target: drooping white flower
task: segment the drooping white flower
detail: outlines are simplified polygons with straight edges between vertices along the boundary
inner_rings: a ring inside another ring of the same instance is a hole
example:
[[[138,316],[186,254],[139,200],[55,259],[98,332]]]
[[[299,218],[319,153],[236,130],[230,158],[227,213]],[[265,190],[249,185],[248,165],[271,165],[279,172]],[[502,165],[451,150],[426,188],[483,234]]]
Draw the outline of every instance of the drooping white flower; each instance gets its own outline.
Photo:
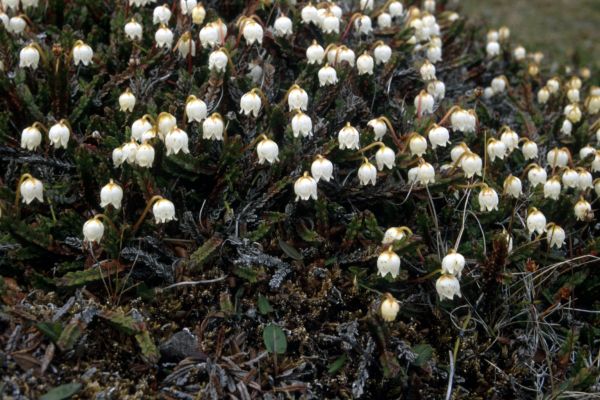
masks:
[[[50,127],[48,133],[51,145],[58,149],[62,147],[66,149],[71,133],[70,128],[66,120],[61,120]]]
[[[425,81],[429,81],[436,80],[436,69],[434,65],[430,62],[427,59],[422,65],[419,70],[420,72],[421,78]]]
[[[538,156],[538,147],[536,143],[535,142],[528,139],[525,139],[525,140],[521,148],[521,150],[526,161],[527,160],[536,159]]]
[[[507,150],[507,154],[509,154],[513,152],[518,146],[519,141],[519,137],[517,133],[511,129],[509,128],[505,128],[500,137],[500,139],[504,145],[505,145]]]
[[[312,23],[316,25],[320,24],[319,23],[318,15],[318,11],[316,7],[314,6],[309,2],[307,5],[302,8],[301,13],[301,17],[302,21],[304,24],[308,24]]]
[[[116,209],[120,209],[123,197],[123,192],[122,188],[111,179],[108,184],[102,187],[100,194],[100,207],[105,208],[110,204]]]
[[[178,52],[181,59],[186,59],[188,56],[195,57],[196,53],[196,42],[192,39],[191,32],[188,31],[183,34],[176,43],[175,48]]]
[[[198,122],[202,122],[207,116],[207,106],[205,102],[199,99],[193,95],[189,95],[186,101],[185,112],[187,117],[187,121],[190,122],[194,121]]]
[[[278,159],[279,149],[277,143],[269,139],[265,136],[263,136],[262,140],[258,143],[257,148],[257,153],[259,160],[258,159],[259,164],[263,164],[265,161],[271,164],[280,160]]]
[[[360,147],[359,140],[360,142],[360,136],[358,130],[352,126],[348,121],[345,126],[339,131],[338,136],[338,141],[340,150],[347,149],[354,149],[358,150]]]
[[[593,178],[591,173],[584,168],[579,167],[581,168],[577,168],[578,177],[578,181],[577,186],[581,191],[585,190],[589,188],[593,188]]]
[[[427,140],[422,136],[415,132],[410,135],[410,138],[408,143],[411,154],[420,157],[427,151]]]
[[[164,5],[155,7],[153,11],[153,23],[156,24],[166,24],[168,23],[170,19],[172,14],[171,11],[167,5],[166,4]]]
[[[375,61],[377,65],[386,63],[390,60],[392,55],[392,51],[391,47],[382,42],[378,42],[375,47],[373,51]]]
[[[489,212],[494,210],[498,210],[499,197],[497,193],[494,189],[489,187],[490,186],[485,185],[480,192],[478,196],[479,203],[480,207],[480,211],[484,212],[485,211]]]
[[[177,124],[176,118],[171,114],[167,112],[161,112],[158,116],[156,121],[158,130],[163,137],[165,136],[175,128]]]
[[[482,159],[476,154],[469,151],[465,153],[460,162],[460,166],[464,172],[466,177],[469,178],[474,177],[472,176],[477,175],[482,176]]]
[[[317,180],[310,176],[308,172],[304,172],[304,175],[297,179],[294,184],[294,191],[296,195],[296,201],[300,200],[307,200],[311,199],[317,200]]]
[[[323,32],[327,34],[336,33],[334,34],[339,34],[340,28],[340,19],[334,14],[330,11],[326,11],[323,16],[322,21],[320,25]]]
[[[15,16],[11,18],[10,19],[7,28],[8,31],[18,35],[22,34],[27,26],[27,22],[26,21],[23,17],[19,16]]]
[[[474,132],[476,128],[477,121],[475,111],[471,109],[472,110],[465,110],[459,108],[451,114],[451,124],[454,129],[466,133]]]
[[[401,261],[399,256],[393,251],[393,247],[391,245],[387,250],[383,251],[379,256],[377,260],[378,276],[385,277],[389,274],[391,274],[392,278],[396,278],[399,274],[400,267]]]
[[[517,177],[510,174],[504,181],[503,185],[504,189],[504,193],[512,197],[517,198],[522,194],[522,184],[521,180]]]
[[[462,142],[452,148],[450,153],[452,162],[455,163],[459,161],[459,160],[463,160],[461,158],[463,154],[470,150],[466,143]]]
[[[308,137],[312,136],[312,130],[313,126],[311,118],[300,110],[298,110],[294,116],[291,121],[292,132],[294,137],[302,136],[303,137]]]
[[[249,46],[255,43],[262,44],[264,33],[262,26],[257,22],[251,18],[245,18],[241,24],[242,35],[246,41]]]
[[[24,129],[21,134],[21,148],[28,149],[26,150],[32,151],[36,150],[40,146],[42,139],[42,134],[38,128],[38,124],[34,122],[34,124]]]
[[[559,249],[563,246],[566,238],[566,234],[563,228],[553,223],[549,223],[547,229],[546,237],[548,245],[551,247],[555,247]]]
[[[518,61],[521,61],[525,59],[527,54],[527,53],[526,49],[522,46],[518,46],[513,50],[513,54],[514,58]]]
[[[382,145],[376,153],[375,156],[378,170],[382,171],[386,167],[392,170],[395,165],[395,155],[394,151],[390,148],[384,145]]]
[[[547,157],[546,157],[548,165],[553,168],[559,167],[561,168],[566,166],[571,158],[570,153],[567,148],[559,148],[555,147],[547,153]]]
[[[180,7],[182,15],[187,15],[192,13],[192,11],[197,4],[197,0],[180,0]]]
[[[381,29],[386,29],[391,27],[392,25],[392,18],[390,14],[386,12],[383,12],[377,16],[377,26]]]
[[[502,75],[497,77],[495,77],[492,81],[491,83],[491,87],[494,92],[494,94],[499,94],[503,93],[506,89],[508,85],[508,81],[506,77],[507,76]]]
[[[574,124],[575,124],[581,121],[582,116],[582,112],[578,105],[575,103],[567,105],[566,105],[564,109],[564,114],[569,121]]]
[[[539,104],[546,104],[548,101],[550,96],[550,92],[547,87],[543,87],[539,89],[537,93],[537,100]]]
[[[30,44],[20,50],[19,57],[19,66],[22,68],[28,67],[34,70],[38,68],[40,57],[40,53],[37,46],[38,45]]]
[[[403,240],[412,234],[411,230],[404,226],[402,227],[393,227],[389,228],[385,231],[384,236],[382,240],[382,244],[387,245],[391,244],[395,242]]]
[[[122,164],[125,160],[125,159],[122,146],[116,147],[118,148],[113,149],[112,155],[112,159],[114,167],[116,168],[122,165]]]
[[[192,20],[193,24],[197,25],[201,25],[203,23],[206,16],[206,11],[204,7],[201,3],[199,3],[191,10]]]
[[[498,42],[488,42],[486,46],[486,51],[488,58],[492,58],[498,56],[500,53],[500,46]]]
[[[292,20],[286,16],[281,16],[275,20],[273,28],[274,28],[274,32],[275,36],[280,37],[284,37],[293,34],[293,27]]]
[[[426,55],[427,59],[432,63],[436,63],[442,61],[442,47],[438,45],[430,44],[427,46]]]
[[[388,6],[388,10],[391,16],[394,17],[398,17],[402,16],[403,12],[403,4],[399,1],[392,1]]]
[[[374,61],[372,56],[365,52],[365,53],[358,57],[357,61],[356,63],[359,75],[363,75],[367,74],[369,75],[373,75]]]
[[[308,107],[308,95],[306,91],[297,85],[295,83],[288,91],[287,99],[288,103],[289,111],[293,111],[294,110],[299,109],[303,111],[306,111]]]
[[[155,151],[153,147],[146,142],[139,146],[136,152],[136,164],[141,167],[148,168],[152,167],[153,162],[155,157]]]
[[[562,177],[562,181],[563,185],[567,188],[574,188],[578,186],[578,174],[575,170],[570,168],[566,168],[563,172]]]
[[[526,224],[530,235],[536,232],[540,234],[544,233],[546,229],[546,218],[543,213],[538,210],[534,207],[529,210],[526,222]]]
[[[438,80],[435,80],[430,82],[427,85],[427,92],[433,96],[435,101],[436,100],[440,100],[444,98],[445,96],[445,92],[446,88],[444,83]]]
[[[395,320],[399,311],[400,307],[399,303],[391,294],[387,293],[384,299],[381,303],[380,308],[380,312],[383,319],[388,322],[391,322]]]
[[[333,85],[338,82],[337,73],[335,69],[327,64],[318,71],[318,76],[321,87],[329,85]]]
[[[414,102],[415,111],[418,116],[428,115],[433,113],[434,103],[435,105],[434,97],[426,91],[423,90],[415,97]]]
[[[259,116],[258,115],[262,106],[262,100],[260,95],[258,94],[257,89],[254,89],[249,92],[245,93],[240,100],[240,112],[247,116],[250,115],[254,116],[255,118]]]
[[[540,184],[545,184],[547,179],[547,173],[545,169],[534,163],[529,165],[526,169],[528,170],[527,176],[531,186],[533,188]]]
[[[43,202],[43,185],[41,181],[31,176],[27,176],[21,183],[19,187],[20,194],[22,199],[22,203],[29,204],[36,198],[39,202]]]
[[[460,290],[460,285],[458,279],[454,275],[448,274],[443,274],[437,279],[436,284],[436,290],[441,300],[447,299],[449,300],[453,300],[455,296],[462,297]]]
[[[85,222],[82,229],[83,235],[84,237],[84,241],[91,243],[96,242],[100,242],[103,236],[104,232],[104,226],[102,222],[99,218],[93,217]]]
[[[307,48],[306,53],[308,64],[320,64],[323,62],[325,55],[325,51],[322,46],[317,43],[316,40],[313,40],[312,44]]]
[[[315,159],[311,165],[311,173],[314,178],[317,182],[322,179],[328,183],[333,177],[333,166],[332,162],[320,155],[317,155]]]
[[[220,49],[214,51],[210,53],[209,58],[209,70],[217,72],[225,72],[228,64],[229,58],[226,52]]]
[[[466,261],[463,255],[459,253],[454,249],[450,249],[448,253],[442,260],[441,267],[442,273],[447,274],[455,275],[460,278],[466,263]]]
[[[178,127],[174,127],[165,137],[165,146],[167,151],[166,154],[168,156],[173,154],[177,154],[181,151],[185,154],[189,154],[189,150],[188,145],[189,139],[187,133]]]
[[[129,88],[127,88],[119,97],[118,102],[119,100],[120,111],[128,112],[132,112],[136,103],[136,99],[134,94],[133,94]]]
[[[562,187],[560,180],[557,176],[553,176],[544,183],[544,198],[549,198],[553,200],[559,200],[560,194]]]
[[[368,35],[373,31],[371,18],[367,15],[361,15],[354,19],[354,25],[355,29],[358,34],[367,35]]]
[[[155,223],[165,223],[176,219],[175,216],[175,207],[173,203],[169,200],[163,198],[159,198],[154,204],[152,208],[152,211],[155,218]]]
[[[224,126],[224,122],[222,116],[218,113],[213,113],[212,115],[205,119],[202,126],[203,132],[203,139],[218,140],[223,140]]]
[[[428,137],[433,149],[439,146],[444,148],[450,143],[449,136],[449,131],[445,127],[434,124],[428,132]]]
[[[423,160],[420,160],[419,164],[416,168],[416,182],[423,185],[427,185],[431,183],[435,183],[435,170],[433,166]]]
[[[375,140],[377,141],[381,140],[387,131],[387,127],[386,123],[383,118],[379,117],[381,118],[377,118],[370,120],[366,125],[372,128],[375,136]]]
[[[493,138],[489,138],[487,146],[487,152],[491,163],[497,158],[503,160],[507,153],[507,148],[503,142]]]
[[[153,126],[149,119],[149,115],[144,115],[144,116],[136,120],[132,123],[131,130],[131,137],[139,142],[141,142],[142,135],[153,128]]]
[[[122,153],[123,161],[127,162],[129,164],[135,164],[135,161],[137,150],[139,146],[135,141],[133,138],[131,141],[127,143],[122,146]]]
[[[73,61],[76,66],[80,64],[87,66],[92,62],[93,55],[93,51],[91,47],[79,39],[74,45],[72,49],[72,53]]]
[[[157,48],[164,48],[171,49],[174,39],[174,35],[172,31],[165,25],[161,24],[159,28],[155,33],[155,40]]]
[[[580,101],[580,94],[579,89],[573,88],[569,88],[567,92],[567,96],[568,100],[572,103],[576,103]]]
[[[592,210],[591,204],[584,199],[585,198],[580,198],[578,202],[574,205],[574,213],[578,221],[592,220],[594,214]]]

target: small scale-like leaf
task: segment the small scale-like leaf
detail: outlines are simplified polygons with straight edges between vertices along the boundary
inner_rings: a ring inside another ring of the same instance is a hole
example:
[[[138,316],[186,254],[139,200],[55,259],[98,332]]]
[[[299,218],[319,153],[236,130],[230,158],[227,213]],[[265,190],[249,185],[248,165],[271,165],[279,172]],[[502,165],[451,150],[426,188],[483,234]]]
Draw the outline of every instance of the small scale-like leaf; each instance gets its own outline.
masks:
[[[282,328],[275,324],[271,323],[264,328],[263,334],[263,340],[267,350],[269,353],[284,354],[287,349],[287,340]]]

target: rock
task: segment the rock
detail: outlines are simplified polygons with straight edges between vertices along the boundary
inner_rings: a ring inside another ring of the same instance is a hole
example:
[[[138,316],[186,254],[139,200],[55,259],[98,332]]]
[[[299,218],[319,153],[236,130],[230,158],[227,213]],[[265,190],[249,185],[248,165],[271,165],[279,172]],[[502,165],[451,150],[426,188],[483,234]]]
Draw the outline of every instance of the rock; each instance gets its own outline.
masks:
[[[176,362],[198,353],[198,340],[196,336],[186,328],[174,334],[159,346],[160,353],[165,361],[174,361]]]

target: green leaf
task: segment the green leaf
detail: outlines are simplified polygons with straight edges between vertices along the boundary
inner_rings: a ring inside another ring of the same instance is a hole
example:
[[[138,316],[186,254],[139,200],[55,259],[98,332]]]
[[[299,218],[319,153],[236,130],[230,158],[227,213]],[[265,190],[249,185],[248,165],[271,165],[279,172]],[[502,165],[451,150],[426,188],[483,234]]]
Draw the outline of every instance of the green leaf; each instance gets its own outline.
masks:
[[[44,322],[36,324],[36,328],[41,332],[47,337],[54,342],[57,342],[62,332],[62,325],[58,322]]]
[[[208,258],[222,243],[223,239],[217,236],[214,236],[209,239],[190,256],[191,261],[193,270],[201,267],[206,262]]]
[[[426,344],[420,344],[415,346],[412,350],[417,354],[417,357],[413,363],[415,366],[421,367],[425,365],[432,357],[433,353],[433,349],[430,345]]]
[[[291,258],[295,260],[301,260],[304,258],[303,257],[294,247],[290,245],[286,242],[281,239],[279,239],[279,245],[284,252]]]
[[[258,298],[258,309],[260,314],[265,315],[269,313],[274,311],[267,298],[259,293]]]
[[[331,374],[335,374],[340,370],[342,369],[345,364],[347,360],[347,356],[348,355],[344,354],[343,355],[339,357],[333,362],[328,366],[328,373]]]
[[[139,324],[130,316],[125,315],[120,311],[106,311],[100,315],[100,316],[106,319],[119,330],[128,335],[133,335],[141,331]]]
[[[287,342],[285,334],[282,329],[282,328],[275,324],[271,323],[264,328],[263,334],[263,340],[267,350],[269,353],[284,354],[287,349]]]
[[[95,268],[91,268],[84,270],[70,272],[59,278],[56,281],[57,286],[64,287],[69,287],[82,286],[105,279],[109,276],[124,270],[124,265],[116,265],[112,263],[108,263],[99,268],[103,269]]]
[[[81,336],[85,327],[84,324],[77,320],[72,320],[62,331],[56,343],[60,350],[66,351],[72,348]]]
[[[60,400],[67,399],[76,394],[83,386],[79,383],[69,383],[50,389],[47,393],[40,397],[40,400]]]
[[[147,330],[143,331],[135,335],[135,339],[141,350],[143,357],[145,361],[152,364],[158,362],[160,356],[157,348],[150,334]]]
[[[239,267],[234,269],[233,273],[237,276],[241,278],[246,280],[251,283],[256,283],[258,280],[258,272],[255,270],[251,268],[243,267]]]

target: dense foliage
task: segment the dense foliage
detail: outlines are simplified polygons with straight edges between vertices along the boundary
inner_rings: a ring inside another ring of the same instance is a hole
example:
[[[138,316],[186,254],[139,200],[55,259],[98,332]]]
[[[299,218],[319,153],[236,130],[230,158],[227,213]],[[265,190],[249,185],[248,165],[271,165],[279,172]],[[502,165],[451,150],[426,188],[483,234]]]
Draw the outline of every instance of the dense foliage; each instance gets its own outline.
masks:
[[[599,75],[577,66],[554,72],[540,55],[522,55],[505,30],[487,35],[438,1],[431,10],[441,35],[424,35],[418,22],[432,15],[408,2],[389,27],[382,28],[378,18],[391,2],[362,11],[372,17],[374,31],[361,35],[355,12],[361,12],[360,2],[343,1],[340,33],[324,33],[322,27],[301,22],[304,4],[287,1],[204,1],[205,15],[199,25],[182,12],[187,2],[168,4],[173,14],[166,25],[174,35],[171,49],[156,46],[153,4],[80,0],[49,0],[26,10],[27,26],[21,35],[0,26],[0,211],[0,393],[34,399],[60,385],[48,398],[196,398],[450,398],[513,399],[564,396],[599,392],[598,237],[599,224],[585,204],[597,205],[594,186],[578,183],[589,172],[598,178],[594,105]],[[155,152],[150,168],[114,159],[114,149],[131,142],[133,122],[148,114],[156,123],[161,112],[170,112],[189,139],[189,151],[166,152],[166,135],[148,139]],[[296,199],[295,185],[319,154],[334,163],[333,179],[317,181],[317,199]],[[226,126],[222,140],[205,140],[202,122],[189,121],[184,110],[191,94],[205,103],[209,114],[220,113]],[[362,74],[328,44],[346,45],[357,56],[372,52],[380,40],[392,49],[391,59]],[[381,116],[388,118],[383,144],[362,150],[338,148],[338,132],[349,123],[360,132],[360,148],[373,144],[376,135],[368,122]],[[306,91],[313,136],[294,136],[290,120],[299,113],[287,104],[293,84]],[[436,288],[444,257],[454,249],[467,260],[461,274],[444,269],[444,275],[460,281],[460,296],[440,297]],[[382,147],[394,149],[394,167],[377,170],[376,183],[363,185],[356,171]],[[322,85],[322,65],[307,63],[306,49],[315,41],[332,53],[337,83]],[[451,144],[431,148],[431,137],[422,158],[413,154],[414,131],[426,139],[435,122],[449,130]],[[564,185],[555,199],[530,182],[533,161]],[[508,131],[537,144],[538,156],[527,160],[520,147],[488,149]],[[227,37],[213,49],[200,43],[199,30],[220,18],[227,26]],[[122,207],[100,206],[100,191],[112,178],[124,191]],[[253,16],[265,28],[262,43],[249,44],[239,16]],[[25,172],[43,183],[43,202],[18,194]],[[173,202],[176,218],[162,223],[151,213],[155,195]],[[66,149],[51,144],[46,129],[64,119],[70,133]],[[22,147],[22,131],[37,122],[44,139],[34,151]],[[257,116],[242,113],[241,96],[259,87],[261,106]],[[278,161],[263,161],[256,153],[263,134],[278,145]],[[464,155],[450,158],[455,145],[478,156],[483,163],[480,173],[469,174]],[[403,260],[397,276],[379,274],[384,251]],[[39,47],[39,68],[21,67],[23,48],[34,41]],[[551,150],[564,148],[572,155],[566,162],[576,174],[572,189],[557,156],[546,157]],[[82,227],[90,218],[105,227],[100,241],[83,240]],[[225,71],[210,70],[208,57],[222,45],[229,60]],[[78,42],[94,49],[90,65],[75,65],[73,48]],[[293,34],[281,37],[271,28],[280,15],[293,20]],[[130,40],[123,27],[133,18],[144,27],[142,40]],[[413,175],[426,162],[435,168],[435,179],[425,184]],[[455,113],[471,109],[477,124],[460,130]],[[539,233],[527,228],[534,207],[546,216]],[[407,226],[401,239],[382,245],[387,228]],[[398,316],[382,319],[381,302],[400,302]],[[128,88],[135,97],[133,112],[123,111],[119,99]],[[512,197],[505,181],[511,174],[523,183]],[[554,243],[547,233],[563,229],[566,240]],[[478,195],[491,188],[500,196],[498,202]],[[434,80],[421,67],[432,57]],[[583,114],[579,119],[567,109],[573,102]],[[196,51],[181,57],[182,41]],[[561,85],[555,92],[547,82],[552,76]],[[8,18],[20,14],[12,9],[3,1]],[[440,46],[441,61],[427,50]],[[427,92],[436,100],[429,114]]]

